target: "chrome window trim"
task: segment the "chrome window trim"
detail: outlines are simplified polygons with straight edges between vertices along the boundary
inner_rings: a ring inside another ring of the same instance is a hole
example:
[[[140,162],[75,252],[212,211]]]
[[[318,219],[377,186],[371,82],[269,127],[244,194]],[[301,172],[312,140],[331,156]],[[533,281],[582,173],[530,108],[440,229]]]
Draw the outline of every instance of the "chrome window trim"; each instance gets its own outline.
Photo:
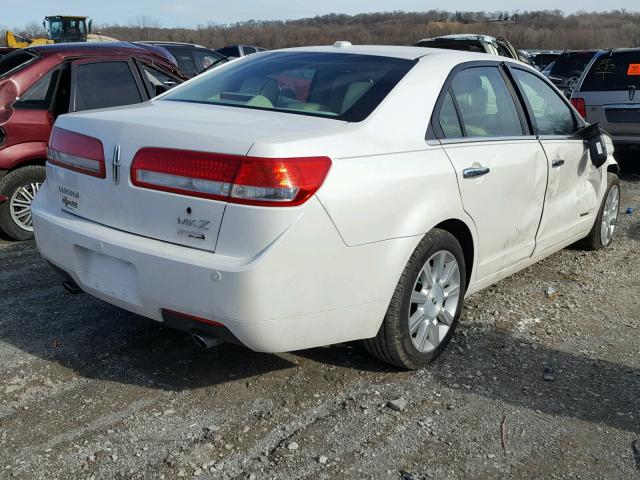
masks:
[[[452,138],[440,139],[440,144],[443,145],[474,143],[516,142],[527,141],[536,141],[539,139],[534,135],[515,135],[513,136],[483,137],[468,137]]]

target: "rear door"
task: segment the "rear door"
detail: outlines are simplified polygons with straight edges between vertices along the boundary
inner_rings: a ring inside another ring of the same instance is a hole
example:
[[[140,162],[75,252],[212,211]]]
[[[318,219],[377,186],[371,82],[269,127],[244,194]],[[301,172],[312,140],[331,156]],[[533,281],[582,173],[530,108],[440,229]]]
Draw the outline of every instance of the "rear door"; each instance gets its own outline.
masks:
[[[602,169],[596,169],[591,162],[588,151],[583,140],[575,135],[580,126],[577,116],[565,98],[542,77],[529,71],[516,66],[511,66],[510,70],[527,107],[532,125],[546,154],[549,168],[548,184],[544,205],[544,212],[537,237],[536,253],[552,249],[583,233],[586,234],[591,226],[599,204],[598,197],[602,180]]]
[[[440,97],[437,117],[432,120],[432,125],[455,169],[464,207],[475,223],[478,233],[478,258],[477,279],[481,280],[500,273],[530,257],[535,247],[535,237],[542,213],[547,174],[547,161],[540,143],[529,132],[520,103],[515,101],[514,93],[499,64],[492,62],[483,62],[478,66],[466,67],[456,72]]]
[[[581,84],[579,90],[574,96],[584,100],[586,112],[586,120],[590,123],[599,122],[602,128],[612,135],[617,143],[640,143],[640,50],[628,50],[608,53],[601,55],[592,63]]]

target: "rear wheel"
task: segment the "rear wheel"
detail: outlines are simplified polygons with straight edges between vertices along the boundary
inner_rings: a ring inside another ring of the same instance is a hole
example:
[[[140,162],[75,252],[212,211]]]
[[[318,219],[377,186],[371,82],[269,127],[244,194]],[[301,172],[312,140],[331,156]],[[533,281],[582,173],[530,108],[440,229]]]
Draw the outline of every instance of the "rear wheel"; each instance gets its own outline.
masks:
[[[28,240],[33,238],[33,224],[31,210],[31,205],[36,193],[44,181],[46,169],[42,166],[33,165],[19,168],[8,173],[0,180],[0,194],[9,199],[0,204],[0,230],[6,235],[15,240]]]
[[[364,341],[365,346],[370,353],[381,360],[399,367],[409,369],[421,368],[437,358],[444,351],[458,323],[466,287],[466,271],[462,249],[455,237],[446,231],[434,229],[423,238],[413,253],[402,274],[383,322],[376,337]]]
[[[617,175],[608,172],[608,187],[606,191],[594,224],[588,236],[579,242],[578,245],[583,248],[589,250],[595,250],[607,247],[612,241],[618,217],[620,202],[620,184]]]

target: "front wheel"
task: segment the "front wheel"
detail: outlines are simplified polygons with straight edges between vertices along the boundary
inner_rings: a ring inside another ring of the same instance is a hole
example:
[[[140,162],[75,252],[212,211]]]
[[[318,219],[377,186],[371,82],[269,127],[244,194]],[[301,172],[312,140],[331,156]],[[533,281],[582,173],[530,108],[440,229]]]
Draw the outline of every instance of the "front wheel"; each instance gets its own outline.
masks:
[[[38,190],[44,181],[46,169],[42,166],[34,165],[19,168],[8,173],[0,180],[0,193],[9,199],[0,204],[0,230],[13,240],[28,240],[33,238],[33,225],[31,209],[32,202]]]
[[[434,229],[423,238],[416,248],[403,271],[380,329],[376,337],[364,341],[365,348],[374,356],[383,361],[402,368],[411,369],[418,369],[433,361],[443,352],[451,338],[459,320],[466,286],[466,270],[462,248],[455,237],[444,230]]]
[[[583,248],[589,250],[596,250],[607,247],[612,241],[617,222],[620,203],[620,184],[617,175],[608,172],[608,185],[595,222],[588,236],[579,242],[578,245]]]

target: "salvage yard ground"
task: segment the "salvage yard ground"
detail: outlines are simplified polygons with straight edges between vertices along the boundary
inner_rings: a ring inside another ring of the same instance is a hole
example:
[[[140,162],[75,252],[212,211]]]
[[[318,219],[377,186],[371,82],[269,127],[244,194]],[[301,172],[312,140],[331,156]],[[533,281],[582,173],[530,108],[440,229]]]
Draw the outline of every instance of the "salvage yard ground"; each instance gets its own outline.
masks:
[[[398,372],[370,358],[358,343],[277,355],[260,354],[232,345],[201,351],[188,337],[84,295],[72,296],[64,291],[57,276],[41,260],[33,243],[0,243],[0,478],[42,479],[111,478],[139,479],[192,477],[209,478],[481,479],[512,478],[640,479],[640,174],[628,173],[622,176],[622,212],[614,245],[606,251],[590,252],[568,249],[468,299],[459,330],[445,355],[430,367],[416,372]],[[626,207],[635,207],[634,215],[623,214]]]

